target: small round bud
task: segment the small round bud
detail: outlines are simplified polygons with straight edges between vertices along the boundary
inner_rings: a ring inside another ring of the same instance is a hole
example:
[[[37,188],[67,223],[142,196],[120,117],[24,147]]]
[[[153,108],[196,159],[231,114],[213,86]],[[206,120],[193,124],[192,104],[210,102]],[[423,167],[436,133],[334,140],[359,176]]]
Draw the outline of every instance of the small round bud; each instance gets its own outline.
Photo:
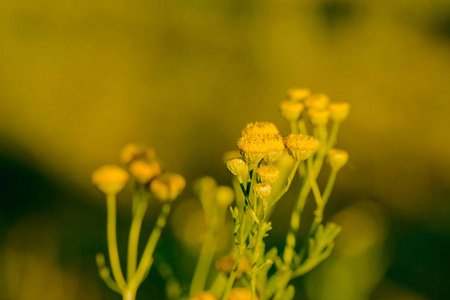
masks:
[[[150,189],[154,196],[161,202],[166,202],[175,200],[183,190],[185,186],[185,179],[181,175],[173,173],[166,173],[158,177],[153,180],[150,185]]]
[[[131,162],[129,166],[129,170],[132,175],[137,179],[139,183],[143,185],[148,183],[155,177],[160,175],[162,171],[160,164],[156,161],[147,162],[147,161],[140,160],[136,160]]]
[[[266,166],[262,166],[256,170],[256,174],[259,181],[263,183],[272,183],[276,182],[278,178],[280,173],[278,169],[274,167]]]
[[[239,157],[240,158],[233,158],[226,161],[226,164],[227,168],[233,175],[238,176],[242,174],[245,171],[246,167],[246,163],[244,159]]]
[[[326,109],[330,101],[328,96],[324,94],[312,94],[306,99],[304,103],[307,108]]]
[[[219,206],[223,207],[227,207],[233,203],[234,199],[234,190],[229,187],[225,186],[220,186],[217,188],[216,197],[216,201]]]
[[[340,170],[348,161],[348,154],[346,151],[338,149],[329,149],[327,155],[328,153],[328,160],[332,169],[336,172]]]
[[[327,124],[329,119],[330,113],[328,110],[325,110],[312,108],[308,110],[308,113],[310,117],[311,121],[312,124],[316,126],[325,125]]]
[[[350,104],[346,102],[341,102],[343,103],[333,103],[329,104],[328,108],[330,111],[330,116],[333,121],[337,122],[341,122],[345,120],[348,116],[350,108]]]
[[[232,271],[237,258],[237,254],[229,254],[218,259],[215,264],[216,269],[223,272],[229,275]],[[240,261],[238,265],[238,267],[236,271],[236,275],[237,277],[241,277],[243,273],[244,273],[250,269],[250,263],[247,257],[243,256]]]
[[[309,89],[305,88],[294,88],[287,90],[287,99],[293,101],[302,101],[309,96],[310,96],[311,92]]]
[[[254,184],[253,191],[254,193],[257,198],[262,200],[266,200],[270,195],[271,191],[271,187],[269,183],[260,183],[255,185]]]
[[[218,299],[215,295],[208,291],[203,291],[189,298],[188,300],[218,300]]]
[[[129,177],[128,173],[122,168],[115,165],[106,165],[93,172],[91,180],[94,185],[102,192],[107,195],[115,195],[123,189]]]
[[[126,164],[128,164],[137,159],[148,160],[153,160],[155,157],[155,152],[153,148],[145,148],[132,143],[130,143],[125,146],[121,152],[120,157],[121,161]]]
[[[280,112],[283,117],[290,123],[295,122],[299,119],[301,114],[304,109],[304,104],[300,102],[297,102],[286,100],[280,103]]]
[[[313,137],[305,135],[299,134],[292,134],[285,138],[285,144],[287,149],[289,153],[295,160],[299,161],[303,161],[307,159],[310,155],[314,153],[317,147],[317,141]]]
[[[246,288],[233,288],[230,292],[228,298],[228,300],[251,300],[251,294],[252,294],[250,290]],[[255,295],[254,300],[258,300],[260,299],[256,296]]]

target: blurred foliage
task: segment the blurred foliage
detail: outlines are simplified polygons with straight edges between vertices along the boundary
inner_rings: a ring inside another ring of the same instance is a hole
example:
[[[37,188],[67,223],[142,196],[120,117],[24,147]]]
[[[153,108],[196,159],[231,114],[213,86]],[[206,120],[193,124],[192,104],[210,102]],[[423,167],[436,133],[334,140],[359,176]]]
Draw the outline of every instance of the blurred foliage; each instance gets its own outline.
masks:
[[[354,0],[260,1],[161,1],[32,1],[0,1],[0,192],[0,212],[1,252],[23,262],[20,269],[40,255],[32,247],[19,244],[12,248],[10,236],[18,234],[14,227],[32,214],[34,224],[47,224],[56,231],[56,258],[42,259],[42,270],[78,279],[78,273],[89,274],[93,293],[102,293],[101,299],[115,299],[96,276],[94,253],[104,250],[104,204],[89,183],[91,171],[106,162],[117,161],[116,152],[129,141],[141,141],[155,145],[167,162],[192,183],[197,176],[212,175],[222,184],[231,182],[222,162],[223,152],[233,149],[241,128],[249,121],[274,121],[285,135],[289,129],[277,112],[278,104],[287,88],[300,85],[329,94],[332,100],[351,102],[352,114],[341,130],[339,145],[350,152],[350,166],[342,171],[326,216],[354,214],[352,206],[357,200],[368,199],[383,208],[383,222],[379,225],[377,217],[357,219],[363,229],[384,232],[378,239],[386,256],[362,251],[358,259],[375,278],[367,279],[368,293],[377,299],[448,299],[450,214],[450,149],[448,140],[450,107],[450,3],[446,0],[358,1]],[[188,282],[197,256],[195,236],[185,249],[184,233],[178,229],[166,231],[157,250],[171,265],[182,282]],[[285,216],[293,204],[288,201],[281,204],[274,215],[273,245],[283,240],[287,227]],[[137,298],[163,298],[162,277],[154,269]],[[346,268],[349,277],[354,271],[349,265],[357,262],[336,254],[328,264],[331,271]],[[306,286],[305,297],[327,299],[307,293],[309,284],[319,284],[323,270],[317,270],[310,278],[296,282]],[[119,218],[119,239],[125,238],[129,224],[128,209]],[[384,271],[371,271],[369,264],[379,258],[386,266]],[[0,285],[10,286],[10,273],[2,272]],[[37,236],[47,235],[31,224],[27,229]],[[182,229],[202,230],[198,223]],[[362,232],[354,232],[347,241],[354,241]],[[150,208],[150,219],[158,213]],[[179,206],[193,207],[180,201]],[[172,220],[172,224],[186,221]]]

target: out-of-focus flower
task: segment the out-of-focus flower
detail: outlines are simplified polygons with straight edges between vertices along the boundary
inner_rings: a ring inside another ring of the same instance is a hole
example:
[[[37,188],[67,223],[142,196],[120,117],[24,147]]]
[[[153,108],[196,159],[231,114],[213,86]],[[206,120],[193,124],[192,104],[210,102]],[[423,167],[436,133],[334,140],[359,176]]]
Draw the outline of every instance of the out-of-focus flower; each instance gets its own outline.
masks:
[[[127,172],[122,168],[115,165],[106,165],[102,167],[93,172],[91,180],[94,185],[102,192],[107,195],[115,195],[122,190],[128,180],[129,176]]]
[[[175,200],[178,196],[183,190],[185,186],[185,179],[181,175],[173,173],[164,173],[163,175],[159,176],[152,181],[150,185],[150,189],[153,194],[159,201],[164,202],[171,201]]]
[[[317,141],[312,137],[307,135],[297,134],[291,134],[287,137],[286,137],[284,141],[289,153],[295,160],[300,161],[304,161],[316,150],[317,146]]]
[[[217,188],[216,197],[216,201],[219,206],[224,207],[228,207],[234,200],[234,190],[229,187],[225,186],[220,186]]]
[[[230,274],[236,261],[237,255],[235,254],[229,254],[218,259],[215,264],[216,269],[222,271],[227,274]],[[249,270],[250,268],[250,263],[247,257],[243,256],[238,265],[236,272],[237,277],[241,277],[243,273]]]
[[[134,160],[129,166],[129,170],[132,175],[137,179],[139,183],[143,184],[147,184],[148,183],[155,177],[160,175],[162,171],[160,164],[156,161],[146,162],[148,161],[138,160]]]
[[[336,172],[338,171],[347,163],[349,155],[346,151],[338,149],[329,149],[327,155],[328,153],[328,160],[332,169]]]
[[[304,103],[307,108],[326,109],[330,101],[328,96],[324,94],[312,94],[306,99]]]
[[[308,110],[308,113],[310,117],[311,121],[312,124],[317,126],[322,125],[326,125],[328,122],[330,116],[330,112],[329,111],[325,109],[320,109],[312,108]]]
[[[249,289],[245,288],[233,288],[230,292],[228,298],[228,300],[251,300],[251,292]],[[255,294],[255,300],[257,300],[259,299]]]
[[[218,300],[218,299],[215,295],[210,292],[206,291],[203,291],[189,298],[188,300]]]
[[[280,103],[280,112],[283,117],[290,123],[295,122],[299,119],[301,114],[304,109],[304,104],[300,102],[296,102],[288,100],[286,100]]]
[[[331,117],[332,120],[336,122],[341,122],[345,120],[348,116],[350,108],[350,104],[346,102],[341,102],[343,103],[330,103],[328,107],[330,111]]]
[[[142,147],[132,143],[130,143],[125,146],[122,150],[120,156],[121,161],[126,164],[128,164],[132,162],[132,161],[136,159],[153,160],[155,157],[155,152],[153,148],[146,147]]]
[[[288,90],[287,91],[287,99],[293,101],[301,101],[310,96],[311,92],[309,89],[305,88],[292,88]]]

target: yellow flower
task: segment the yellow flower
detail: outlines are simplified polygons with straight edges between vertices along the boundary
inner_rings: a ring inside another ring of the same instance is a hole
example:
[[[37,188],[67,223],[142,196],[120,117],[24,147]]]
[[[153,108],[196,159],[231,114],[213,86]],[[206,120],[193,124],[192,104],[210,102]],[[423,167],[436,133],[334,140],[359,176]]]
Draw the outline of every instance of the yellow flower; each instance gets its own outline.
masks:
[[[280,103],[280,112],[283,117],[289,122],[295,122],[299,119],[301,114],[304,109],[304,104],[300,102],[295,102],[288,100],[286,100]]]
[[[227,274],[230,274],[232,270],[237,258],[237,254],[229,254],[218,259],[215,264],[216,269],[223,272]],[[243,256],[240,261],[238,265],[238,267],[236,271],[236,275],[238,278],[242,276],[242,274],[250,269],[250,263],[247,257]]]
[[[110,195],[115,195],[122,190],[128,180],[129,176],[127,172],[122,168],[115,165],[106,165],[93,172],[91,180],[94,185],[101,191],[105,194]]]
[[[267,135],[255,134],[251,135],[245,134],[238,140],[237,144],[241,151],[241,153],[247,163],[252,164],[258,164],[268,151],[282,151],[284,148],[283,138],[279,135]]]
[[[344,121],[347,117],[349,113],[350,108],[350,104],[346,102],[341,102],[343,103],[333,103],[329,104],[328,108],[329,108],[331,115],[331,119],[336,122],[340,122]]]
[[[233,158],[226,161],[226,164],[227,168],[233,175],[238,176],[242,174],[245,171],[246,167],[246,163],[244,159],[240,157],[236,158]]]
[[[224,207],[228,207],[234,200],[234,190],[229,187],[225,186],[220,186],[217,188],[216,197],[216,201],[219,206]]]
[[[155,157],[155,152],[153,148],[144,148],[132,143],[130,143],[125,146],[121,152],[120,157],[121,161],[124,163],[128,164],[134,160],[136,159],[153,160]]]
[[[310,117],[311,121],[312,124],[317,126],[322,125],[326,125],[330,116],[330,112],[327,110],[312,108],[308,110],[308,113]]]
[[[324,94],[311,94],[305,101],[305,106],[308,108],[324,109],[327,108],[329,101],[330,101],[328,96]]]
[[[156,178],[152,181],[150,185],[150,189],[155,197],[162,202],[166,202],[175,200],[183,190],[185,186],[185,179],[181,175],[173,173],[164,173],[164,174]]]
[[[206,291],[203,291],[189,298],[188,300],[218,300],[218,299],[215,295],[210,292]]]
[[[269,183],[257,183],[259,184],[255,184],[253,188],[253,191],[255,195],[258,199],[265,200],[270,196],[271,191],[271,187]]]
[[[292,101],[301,101],[308,97],[311,93],[309,89],[305,88],[293,88],[288,90],[287,91],[287,98]]]
[[[230,292],[228,298],[228,300],[251,300],[251,292],[249,289],[245,288],[233,288]],[[259,299],[255,294],[255,300],[257,300]]]
[[[248,123],[244,129],[242,131],[242,135],[277,135],[279,134],[279,130],[277,128],[273,123],[269,122],[255,122],[253,123]]]
[[[295,160],[300,161],[304,161],[316,150],[317,146],[317,141],[313,137],[305,135],[299,134],[295,134],[291,133],[288,137],[285,138],[285,144],[287,149],[289,153]]]
[[[256,170],[256,174],[259,181],[263,183],[272,183],[276,182],[278,178],[280,173],[278,169],[274,167],[266,166],[262,166]]]
[[[139,160],[135,160],[130,164],[129,169],[131,174],[137,179],[139,183],[143,184],[147,184],[148,183],[155,177],[160,175],[162,171],[160,164],[156,161],[146,162],[148,161]]]
[[[338,171],[347,163],[349,155],[346,151],[337,149],[332,149],[328,150],[328,160],[332,169],[337,172]]]

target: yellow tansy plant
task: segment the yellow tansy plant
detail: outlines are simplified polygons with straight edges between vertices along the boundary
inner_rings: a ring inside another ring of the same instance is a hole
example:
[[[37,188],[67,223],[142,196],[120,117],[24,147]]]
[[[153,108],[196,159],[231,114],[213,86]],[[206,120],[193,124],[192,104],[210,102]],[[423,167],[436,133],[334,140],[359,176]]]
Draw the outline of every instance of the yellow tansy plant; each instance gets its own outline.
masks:
[[[121,167],[114,165],[105,165],[92,173],[92,183],[106,196],[107,204],[107,239],[110,267],[106,266],[104,254],[98,254],[96,258],[100,275],[109,288],[121,294],[124,300],[134,300],[138,289],[150,270],[153,263],[153,257],[154,251],[169,214],[172,201],[176,199],[185,187],[185,180],[181,175],[163,172],[161,165],[156,159],[154,149],[146,148],[133,144],[129,144],[123,150],[120,156],[122,161],[127,167],[128,171]],[[125,276],[121,269],[116,234],[116,196],[124,187],[129,179],[131,173],[134,184],[132,219],[128,240],[127,263],[127,270]],[[162,204],[162,208],[139,261],[138,260],[138,246],[141,227],[150,198],[155,198]]]
[[[226,167],[234,175],[236,200],[243,199],[242,203],[237,202],[237,206],[231,208],[234,224],[234,241],[235,247],[232,253],[216,261],[216,268],[228,277],[225,282],[221,276],[217,277],[207,295],[212,292],[216,299],[228,300],[233,299],[261,299],[288,300],[293,299],[295,292],[294,286],[290,284],[291,280],[308,272],[330,255],[334,245],[334,241],[341,229],[339,225],[331,222],[323,222],[323,213],[338,172],[348,162],[348,154],[345,150],[334,149],[340,124],[347,118],[350,107],[348,103],[332,103],[326,94],[311,94],[310,89],[289,89],[286,98],[279,106],[281,115],[289,122],[291,133],[283,139],[274,123],[258,122],[246,124],[237,143],[240,153],[226,160]],[[264,240],[271,228],[270,216],[275,206],[288,190],[297,174],[300,188],[292,213],[283,253],[278,255],[276,247],[266,252]],[[311,192],[315,202],[314,218],[307,237],[301,246],[297,248],[297,237],[304,207]],[[323,190],[318,186],[317,179],[326,160],[330,166],[328,180]],[[201,299],[206,286],[202,284],[196,289],[191,289],[191,299]],[[288,165],[277,161],[286,151],[293,161]],[[268,272],[275,264],[276,272]]]

